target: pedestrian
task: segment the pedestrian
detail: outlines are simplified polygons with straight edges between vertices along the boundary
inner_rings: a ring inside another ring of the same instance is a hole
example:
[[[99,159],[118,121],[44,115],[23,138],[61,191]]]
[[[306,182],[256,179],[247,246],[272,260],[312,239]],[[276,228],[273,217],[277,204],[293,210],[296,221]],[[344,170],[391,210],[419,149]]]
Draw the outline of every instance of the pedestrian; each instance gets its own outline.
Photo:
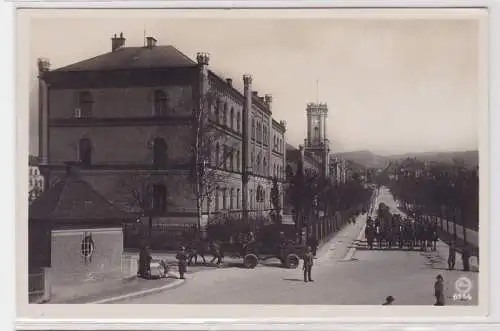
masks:
[[[216,259],[217,260],[216,264],[218,265],[216,266],[220,266],[222,262],[222,256],[220,246],[215,240],[212,244],[212,249],[213,257],[210,263],[214,263]]]
[[[450,242],[449,247],[448,266],[449,270],[454,270],[455,268],[456,251],[455,244],[454,242]]]
[[[438,275],[436,278],[436,281],[434,285],[434,295],[436,299],[435,306],[444,306],[444,281],[442,276]]]
[[[180,251],[177,253],[176,258],[178,260],[179,278],[181,279],[185,279],[184,275],[187,271],[187,267],[188,255],[184,246],[181,246]]]
[[[468,245],[466,244],[463,249],[462,256],[463,267],[463,271],[467,272],[470,271],[470,262],[469,264],[470,256],[470,251]]]
[[[392,304],[394,301],[394,297],[392,296],[387,296],[385,302],[381,305],[392,305]]]
[[[306,253],[303,258],[303,266],[304,278],[304,282],[311,282],[313,281],[311,276],[313,264],[314,257],[311,251],[311,247],[307,247],[306,252]]]

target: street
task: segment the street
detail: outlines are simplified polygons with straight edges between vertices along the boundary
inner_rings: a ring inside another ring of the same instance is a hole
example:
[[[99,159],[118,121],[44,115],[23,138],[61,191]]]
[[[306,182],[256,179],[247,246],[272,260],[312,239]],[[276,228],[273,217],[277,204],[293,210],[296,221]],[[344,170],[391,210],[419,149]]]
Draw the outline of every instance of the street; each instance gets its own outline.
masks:
[[[319,250],[312,274],[314,283],[303,283],[302,269],[286,269],[275,266],[260,266],[252,270],[240,268],[223,268],[196,273],[181,286],[170,290],[116,303],[137,304],[304,304],[327,305],[380,305],[389,294],[395,298],[394,305],[432,305],[434,301],[434,282],[437,275],[441,274],[444,278],[445,283],[446,305],[477,304],[477,273],[457,271],[449,271],[445,269],[446,261],[437,257],[435,252],[403,251],[357,250],[352,257],[345,258],[352,250],[352,246],[363,230],[367,215],[361,215],[355,225],[349,224]],[[462,276],[467,276],[472,282],[471,301],[457,301],[452,299],[455,292],[455,281]],[[381,201],[390,207],[392,213],[397,212],[397,205],[388,189],[382,187],[375,200],[374,212]]]

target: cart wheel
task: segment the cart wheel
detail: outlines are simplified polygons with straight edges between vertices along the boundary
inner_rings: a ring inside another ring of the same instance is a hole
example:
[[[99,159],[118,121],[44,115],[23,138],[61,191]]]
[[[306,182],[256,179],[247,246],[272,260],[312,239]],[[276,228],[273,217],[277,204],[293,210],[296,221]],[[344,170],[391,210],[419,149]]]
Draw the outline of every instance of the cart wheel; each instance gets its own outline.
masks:
[[[295,254],[292,253],[287,255],[285,263],[285,267],[292,269],[296,269],[299,265],[300,261],[300,258]]]
[[[244,267],[249,269],[253,269],[257,266],[258,262],[258,259],[256,255],[252,254],[246,254],[244,258]]]

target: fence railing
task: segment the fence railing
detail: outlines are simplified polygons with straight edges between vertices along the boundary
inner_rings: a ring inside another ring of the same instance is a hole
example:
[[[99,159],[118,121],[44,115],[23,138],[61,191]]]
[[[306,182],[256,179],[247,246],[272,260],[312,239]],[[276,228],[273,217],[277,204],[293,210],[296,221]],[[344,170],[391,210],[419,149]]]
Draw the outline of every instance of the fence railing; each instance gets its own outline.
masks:
[[[28,280],[28,284],[29,302],[31,302],[35,301],[44,296],[45,292],[45,273],[43,269],[42,269],[35,272],[29,274]]]
[[[438,221],[442,231],[451,236],[454,237],[456,232],[456,238],[461,241],[465,241],[469,245],[477,249],[479,248],[479,235],[477,231],[471,229],[465,228],[458,224],[454,224],[454,222],[443,219],[439,219]],[[464,235],[465,232],[465,237]]]

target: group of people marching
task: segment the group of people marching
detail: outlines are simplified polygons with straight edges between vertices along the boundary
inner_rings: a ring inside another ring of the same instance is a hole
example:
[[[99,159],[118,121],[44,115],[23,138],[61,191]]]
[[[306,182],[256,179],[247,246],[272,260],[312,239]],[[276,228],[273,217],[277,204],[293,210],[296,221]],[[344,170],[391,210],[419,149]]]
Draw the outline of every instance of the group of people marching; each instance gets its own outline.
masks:
[[[365,232],[365,236],[369,248],[373,250],[375,242],[379,248],[390,248],[397,247],[401,249],[405,248],[409,249],[413,249],[418,246],[423,251],[429,249],[436,250],[436,246],[438,239],[438,224],[436,220],[429,217],[422,216],[413,218],[405,217],[399,214],[395,214],[388,219],[377,218],[368,217]]]

